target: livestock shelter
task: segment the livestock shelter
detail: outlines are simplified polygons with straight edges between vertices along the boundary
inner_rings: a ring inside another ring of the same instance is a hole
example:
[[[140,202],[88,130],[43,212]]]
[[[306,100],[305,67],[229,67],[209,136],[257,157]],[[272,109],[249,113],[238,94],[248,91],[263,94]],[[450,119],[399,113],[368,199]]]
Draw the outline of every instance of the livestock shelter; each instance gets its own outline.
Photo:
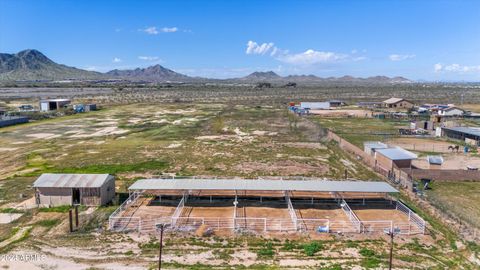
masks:
[[[441,133],[443,137],[446,137],[452,139],[464,141],[466,143],[478,146],[480,146],[480,128],[476,127],[452,127],[448,128],[446,127],[442,127],[441,129]]]
[[[136,231],[142,233],[156,233],[157,224],[166,224],[169,230],[180,232],[189,232],[207,228],[215,232],[234,233],[244,232],[261,234],[268,233],[382,233],[386,230],[398,229],[404,234],[424,233],[426,222],[393,196],[399,191],[385,182],[379,181],[335,181],[312,179],[293,180],[273,179],[212,179],[190,178],[170,178],[168,179],[146,179],[137,181],[129,187],[130,197],[109,217],[109,229],[113,231]]]
[[[40,103],[40,110],[43,111],[49,111],[61,109],[65,107],[67,105],[71,103],[71,100],[69,99],[51,99],[47,100],[41,100]]]
[[[114,199],[115,195],[115,180],[113,176],[108,174],[53,174],[47,173],[40,176],[34,183],[36,204],[46,206],[73,205],[82,205],[93,206],[106,205]]]
[[[375,160],[376,166],[381,167],[387,170],[391,170],[395,167],[402,168],[411,168],[412,160],[417,159],[417,155],[400,147],[392,147],[394,148],[377,149],[375,155]]]

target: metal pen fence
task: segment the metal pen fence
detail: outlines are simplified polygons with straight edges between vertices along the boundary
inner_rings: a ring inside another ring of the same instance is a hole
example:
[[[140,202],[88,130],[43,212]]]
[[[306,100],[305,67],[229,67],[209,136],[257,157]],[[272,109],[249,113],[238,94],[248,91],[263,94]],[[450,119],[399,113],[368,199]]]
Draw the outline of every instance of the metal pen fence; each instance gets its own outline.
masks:
[[[417,228],[418,232],[423,233],[425,233],[426,225],[426,223],[424,219],[423,219],[415,213],[409,208],[401,202],[400,201],[396,201],[396,209],[401,212],[408,216],[409,223],[413,223]]]
[[[361,232],[362,223],[344,199],[342,199],[340,204],[341,208],[347,216],[348,218],[352,223],[358,232]]]

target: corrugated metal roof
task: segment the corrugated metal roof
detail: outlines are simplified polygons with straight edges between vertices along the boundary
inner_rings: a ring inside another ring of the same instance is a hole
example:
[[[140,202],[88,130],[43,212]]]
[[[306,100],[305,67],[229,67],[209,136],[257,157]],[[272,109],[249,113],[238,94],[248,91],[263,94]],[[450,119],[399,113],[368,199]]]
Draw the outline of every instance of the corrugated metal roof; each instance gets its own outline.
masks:
[[[41,175],[33,184],[34,187],[47,187],[70,188],[83,188],[81,187],[94,188],[101,187],[109,178],[110,174],[53,174],[47,173]]]
[[[480,128],[476,127],[453,127],[451,128],[444,128],[442,129],[449,130],[450,130],[467,134],[475,136],[479,136],[480,138]]]
[[[129,187],[129,190],[226,190],[261,191],[302,191],[325,192],[369,192],[394,193],[398,191],[386,182],[361,181],[338,181],[316,180],[270,180],[260,179],[256,180],[246,179],[236,180],[230,179],[144,179],[137,181]]]
[[[379,149],[375,152],[380,153],[388,158],[392,160],[401,160],[416,159],[417,155],[411,152],[399,147],[394,147],[396,148]]]

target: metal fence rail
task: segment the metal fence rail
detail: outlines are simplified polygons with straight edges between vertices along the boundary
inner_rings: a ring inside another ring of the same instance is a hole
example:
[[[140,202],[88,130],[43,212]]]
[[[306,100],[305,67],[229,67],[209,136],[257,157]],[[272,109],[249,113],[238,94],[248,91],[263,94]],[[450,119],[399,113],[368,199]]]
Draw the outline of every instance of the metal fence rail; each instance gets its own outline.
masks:
[[[175,211],[172,216],[172,222],[171,224],[174,228],[177,220],[180,216],[184,208],[186,200],[187,200],[188,194],[185,192],[182,197],[182,198],[177,206]]]
[[[353,225],[359,233],[362,231],[362,223],[350,207],[344,199],[342,199],[340,204],[341,208],[347,216],[350,221],[351,221]]]
[[[109,217],[109,223],[108,228],[111,230],[117,230],[121,228],[120,224],[127,224],[126,220],[130,220],[134,219],[135,221],[135,218],[129,217],[121,217],[121,212],[125,210],[133,204],[139,199],[142,194],[141,192],[134,192],[130,194],[130,195]]]
[[[423,219],[415,213],[409,208],[400,201],[396,201],[396,209],[401,212],[408,216],[408,218],[409,222],[414,224],[418,229],[418,233],[419,232],[423,234],[425,233],[426,226],[426,223],[424,219]]]
[[[285,191],[285,197],[287,204],[289,213],[292,221],[296,229],[297,227],[298,229],[298,218],[296,214],[295,209],[294,209],[289,195],[289,191]]]

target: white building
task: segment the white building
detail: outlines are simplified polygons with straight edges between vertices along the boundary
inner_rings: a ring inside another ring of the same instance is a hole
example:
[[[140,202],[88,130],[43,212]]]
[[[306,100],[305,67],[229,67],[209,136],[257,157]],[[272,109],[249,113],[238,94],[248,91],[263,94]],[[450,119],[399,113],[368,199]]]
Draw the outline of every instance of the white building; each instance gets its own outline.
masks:
[[[438,110],[438,115],[445,116],[463,116],[465,112],[465,111],[459,108],[455,107],[451,107],[447,108]]]
[[[41,100],[40,103],[40,110],[43,111],[48,111],[57,110],[62,108],[71,103],[72,102],[68,99],[51,99],[49,100]]]
[[[330,109],[330,102],[300,102],[300,107],[303,109],[317,110],[326,109],[326,110]]]

